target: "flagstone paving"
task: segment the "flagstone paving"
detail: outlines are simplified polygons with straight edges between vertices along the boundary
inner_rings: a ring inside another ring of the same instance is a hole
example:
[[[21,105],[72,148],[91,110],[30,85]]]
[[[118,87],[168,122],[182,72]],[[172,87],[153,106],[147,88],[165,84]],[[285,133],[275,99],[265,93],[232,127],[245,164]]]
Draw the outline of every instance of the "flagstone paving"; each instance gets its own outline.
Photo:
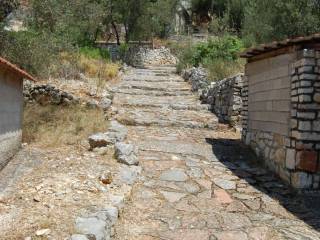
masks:
[[[128,140],[139,148],[139,159],[142,172],[139,181],[134,185],[131,196],[126,205],[120,213],[120,218],[115,228],[115,240],[154,240],[158,239],[179,240],[227,240],[312,239],[320,239],[320,200],[319,193],[297,194],[275,176],[258,165],[255,157],[249,149],[242,145],[237,134],[226,126],[219,124],[217,117],[208,110],[208,106],[199,104],[198,95],[191,93],[191,86],[174,73],[175,68],[167,66],[157,66],[144,69],[135,69],[130,71],[115,90],[114,107],[118,113],[113,117],[129,128]]]

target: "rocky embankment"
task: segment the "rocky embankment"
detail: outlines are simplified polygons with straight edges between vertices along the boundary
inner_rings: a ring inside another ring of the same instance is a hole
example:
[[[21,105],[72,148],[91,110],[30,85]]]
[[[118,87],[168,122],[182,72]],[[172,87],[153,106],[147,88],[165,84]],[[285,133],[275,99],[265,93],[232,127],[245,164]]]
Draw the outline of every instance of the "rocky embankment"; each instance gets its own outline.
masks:
[[[47,105],[62,105],[67,106],[72,105],[76,105],[80,104],[90,108],[100,108],[105,111],[109,109],[112,103],[113,94],[106,87],[98,94],[92,91],[83,89],[84,93],[74,92],[74,94],[72,90],[62,90],[63,86],[56,86],[52,84],[48,83],[36,84],[29,81],[24,82],[24,88],[23,92],[25,103],[37,103],[44,106]]]
[[[209,81],[208,75],[207,71],[203,68],[199,67],[200,68],[193,68],[182,72],[182,77],[192,85],[192,91],[196,91],[198,92],[203,103],[210,105],[212,111],[218,116],[220,121],[228,123],[232,126],[241,129],[241,114],[243,107],[243,100],[244,96],[242,91],[243,85],[243,81],[244,75],[240,73],[234,76],[215,82]]]

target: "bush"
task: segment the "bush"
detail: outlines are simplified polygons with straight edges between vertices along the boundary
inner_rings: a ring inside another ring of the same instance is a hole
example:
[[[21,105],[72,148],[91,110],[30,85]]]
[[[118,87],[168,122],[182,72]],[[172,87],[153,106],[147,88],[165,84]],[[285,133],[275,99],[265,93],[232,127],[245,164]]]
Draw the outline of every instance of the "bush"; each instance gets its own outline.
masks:
[[[120,56],[121,59],[125,59],[126,56],[129,50],[129,45],[126,43],[122,43],[119,48],[119,52]]]
[[[180,73],[184,69],[189,68],[193,66],[192,59],[194,55],[195,51],[195,48],[191,41],[187,41],[185,42],[178,42],[180,43],[173,42],[169,42],[167,45],[167,47],[169,47],[172,53],[173,54],[177,56],[179,60],[177,64],[177,72]]]
[[[227,61],[223,59],[216,59],[212,60],[208,60],[202,65],[208,70],[209,74],[209,80],[212,81],[217,81],[236,74],[240,72],[243,72],[244,68],[244,60],[240,59],[239,59],[235,61]]]
[[[61,41],[55,38],[51,35],[47,33],[39,33],[30,31],[12,32],[3,31],[1,34],[1,41],[0,52],[3,57],[25,69],[36,76],[45,77],[49,76],[51,71],[50,65],[57,61],[59,57],[59,52],[60,46],[65,45]],[[70,49],[73,48],[69,45]]]
[[[193,66],[198,66],[203,63],[208,61],[212,61],[217,59],[221,59],[225,61],[235,61],[238,59],[238,55],[243,48],[243,44],[241,40],[237,37],[233,36],[223,36],[225,37],[211,39],[208,43],[201,43],[196,46],[194,55],[192,59]]]
[[[93,47],[85,46],[86,47],[81,47],[79,50],[80,54],[81,54],[89,58],[95,59],[98,60],[110,60],[110,54],[108,50],[109,49],[105,49]]]
[[[192,67],[192,66],[197,67],[202,66],[208,69],[210,76],[210,80],[216,81],[237,73],[238,72],[243,70],[243,61],[240,60],[238,55],[242,51],[243,47],[243,43],[238,37],[232,36],[226,35],[228,36],[218,37],[212,39],[205,43],[199,43],[194,45],[191,41],[183,44],[181,43],[172,43],[168,46],[172,49],[172,52],[178,56],[179,61],[177,65],[177,70],[179,73],[184,69]]]

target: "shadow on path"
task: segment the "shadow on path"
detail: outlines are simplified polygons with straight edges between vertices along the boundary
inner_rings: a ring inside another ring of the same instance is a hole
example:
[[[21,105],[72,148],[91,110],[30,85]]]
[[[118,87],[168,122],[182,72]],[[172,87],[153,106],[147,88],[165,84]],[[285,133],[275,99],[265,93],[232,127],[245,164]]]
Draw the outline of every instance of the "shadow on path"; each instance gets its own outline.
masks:
[[[251,186],[267,195],[277,201],[286,209],[300,219],[316,230],[320,232],[320,192],[305,192],[299,193],[293,189],[273,173],[267,170],[259,163],[258,159],[253,151],[239,140],[221,139],[206,139],[207,142],[212,145],[213,151],[219,161],[223,164],[237,176],[241,179],[245,179]]]

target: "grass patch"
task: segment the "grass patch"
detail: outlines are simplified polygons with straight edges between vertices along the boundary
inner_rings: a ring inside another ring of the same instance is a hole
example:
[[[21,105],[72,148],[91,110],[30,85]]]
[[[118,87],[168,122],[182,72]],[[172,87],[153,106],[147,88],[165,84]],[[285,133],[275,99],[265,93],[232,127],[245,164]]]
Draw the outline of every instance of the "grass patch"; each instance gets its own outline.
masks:
[[[91,134],[98,132],[105,131],[107,127],[107,124],[102,110],[96,109],[88,109],[84,107],[76,106],[53,106],[55,105],[42,106],[35,104],[26,104],[24,112],[23,141],[29,143],[35,142],[44,147],[57,147],[65,145],[80,145],[82,140],[86,138]]]
[[[213,81],[218,81],[223,79],[234,75],[240,73],[244,71],[245,60],[241,59],[239,59],[235,61],[229,61],[222,59],[217,59],[211,60],[204,63],[203,65],[208,71],[209,75],[208,80]]]
[[[89,58],[99,60],[104,60],[108,61],[112,58],[110,58],[110,54],[108,50],[109,49],[104,49],[95,47],[85,46],[86,47],[81,47],[79,50],[80,54]]]
[[[92,58],[89,58],[84,55],[80,55],[78,63],[79,67],[82,72],[90,77],[95,77],[103,79],[108,81],[116,77],[119,71],[119,65],[117,64],[106,61],[100,59],[100,60]]]
[[[56,78],[73,79],[79,79],[80,73],[81,73],[90,78],[94,78],[99,79],[102,81],[108,81],[117,77],[120,67],[119,63],[112,63],[111,61],[100,58],[94,58],[82,53],[77,53],[63,52],[60,53],[58,63],[51,66],[51,72],[52,72],[51,76]]]

